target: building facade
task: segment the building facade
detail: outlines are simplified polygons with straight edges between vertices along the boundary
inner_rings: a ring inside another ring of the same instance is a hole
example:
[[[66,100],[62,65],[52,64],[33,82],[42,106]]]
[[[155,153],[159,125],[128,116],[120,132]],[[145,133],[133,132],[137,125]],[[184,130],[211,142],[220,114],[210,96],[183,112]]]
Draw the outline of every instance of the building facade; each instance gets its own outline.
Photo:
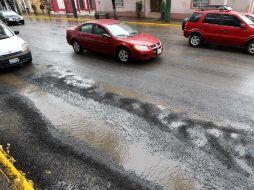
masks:
[[[223,4],[231,6],[233,9],[242,12],[253,12],[254,0],[171,0],[171,17],[174,19],[180,19],[184,18],[192,13],[195,9],[201,5],[207,5],[211,4],[216,5],[223,5]],[[136,16],[136,9],[135,2],[137,1],[131,0],[116,0],[117,4],[117,12],[119,16]],[[142,13],[143,16],[148,17],[158,16],[160,15],[160,11],[161,1],[163,0],[142,0],[143,4],[143,8]],[[96,3],[100,2],[100,6],[102,11],[108,12],[112,12],[112,9],[111,0],[100,0]]]
[[[96,0],[74,0],[76,7],[77,13],[80,15],[93,15],[96,11]],[[73,13],[72,2],[71,0],[53,0],[51,1],[52,7],[52,14],[71,14]]]
[[[231,6],[235,10],[242,12],[254,12],[254,0],[171,0],[171,19],[182,19],[190,15],[195,9],[201,5],[210,5],[208,4],[219,5],[217,4],[223,5],[223,4]],[[74,0],[76,7],[78,15],[88,15],[92,16],[95,12],[108,13],[113,14],[112,5],[112,0]],[[141,15],[142,17],[159,18],[161,17],[160,10],[162,0],[139,0],[142,1],[142,8]],[[116,2],[117,15],[124,17],[137,17],[136,8],[136,0],[115,0]],[[51,14],[57,14],[62,15],[69,14],[73,14],[72,4],[72,0],[49,0],[51,3]],[[33,12],[32,5],[36,6],[37,13],[42,13],[40,9],[40,0],[16,0],[19,6],[21,11],[25,13]],[[7,9],[11,6],[7,3],[14,0],[0,0],[0,9]]]

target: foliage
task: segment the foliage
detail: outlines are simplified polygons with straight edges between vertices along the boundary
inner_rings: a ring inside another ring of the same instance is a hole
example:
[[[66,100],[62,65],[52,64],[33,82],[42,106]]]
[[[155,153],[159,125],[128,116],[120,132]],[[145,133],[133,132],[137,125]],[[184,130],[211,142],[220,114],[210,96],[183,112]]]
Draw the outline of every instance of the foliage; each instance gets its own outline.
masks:
[[[40,0],[40,7],[42,10],[44,14],[44,9],[47,9],[48,13],[49,17],[50,16],[51,6],[51,0]]]
[[[141,12],[142,10],[143,5],[142,4],[142,0],[137,0],[136,5],[136,12]]]
[[[40,5],[42,5],[41,8],[44,7],[42,8],[47,8],[47,10],[50,6],[51,8],[51,0],[40,0]]]
[[[161,14],[164,14],[166,11],[166,4],[165,0],[161,0],[160,10]]]

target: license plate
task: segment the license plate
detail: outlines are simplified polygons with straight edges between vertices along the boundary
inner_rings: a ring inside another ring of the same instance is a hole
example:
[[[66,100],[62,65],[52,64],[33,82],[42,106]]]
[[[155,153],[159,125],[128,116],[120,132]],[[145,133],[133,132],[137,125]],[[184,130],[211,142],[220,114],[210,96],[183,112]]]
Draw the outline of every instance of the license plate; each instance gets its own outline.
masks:
[[[10,64],[14,64],[19,62],[19,58],[12,58],[14,59],[10,59],[9,62]]]
[[[158,49],[157,50],[157,54],[161,54],[162,53],[162,49],[160,48]]]

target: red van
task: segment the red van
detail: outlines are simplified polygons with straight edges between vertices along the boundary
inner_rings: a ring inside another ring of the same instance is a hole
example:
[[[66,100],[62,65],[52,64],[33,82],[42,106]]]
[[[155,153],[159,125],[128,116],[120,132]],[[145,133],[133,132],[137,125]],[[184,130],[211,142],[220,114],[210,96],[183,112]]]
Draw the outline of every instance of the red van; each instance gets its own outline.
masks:
[[[216,9],[202,9],[195,11],[188,21],[184,27],[184,36],[189,39],[189,44],[193,47],[199,47],[203,43],[210,43],[226,45],[233,46],[238,46],[246,48],[247,52],[252,55],[254,55],[254,23],[248,18],[240,13],[233,11],[227,7],[223,7]]]

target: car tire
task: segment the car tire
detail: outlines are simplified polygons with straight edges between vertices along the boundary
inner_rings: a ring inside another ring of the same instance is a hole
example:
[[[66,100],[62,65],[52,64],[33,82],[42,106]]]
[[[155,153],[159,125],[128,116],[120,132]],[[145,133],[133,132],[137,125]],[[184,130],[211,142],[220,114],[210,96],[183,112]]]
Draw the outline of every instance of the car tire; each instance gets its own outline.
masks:
[[[72,43],[73,49],[75,52],[75,53],[79,54],[83,52],[83,49],[78,41],[74,40]]]
[[[125,63],[129,63],[131,60],[131,54],[129,50],[126,48],[122,47],[118,49],[117,53],[117,57],[120,62]]]
[[[200,34],[196,33],[192,34],[191,35],[189,38],[189,42],[190,46],[195,47],[200,47],[202,45],[203,41],[203,40]]]
[[[246,47],[247,52],[249,55],[253,55],[254,57],[254,40],[250,41]]]
[[[24,25],[25,25],[25,21],[22,21],[21,24]]]

